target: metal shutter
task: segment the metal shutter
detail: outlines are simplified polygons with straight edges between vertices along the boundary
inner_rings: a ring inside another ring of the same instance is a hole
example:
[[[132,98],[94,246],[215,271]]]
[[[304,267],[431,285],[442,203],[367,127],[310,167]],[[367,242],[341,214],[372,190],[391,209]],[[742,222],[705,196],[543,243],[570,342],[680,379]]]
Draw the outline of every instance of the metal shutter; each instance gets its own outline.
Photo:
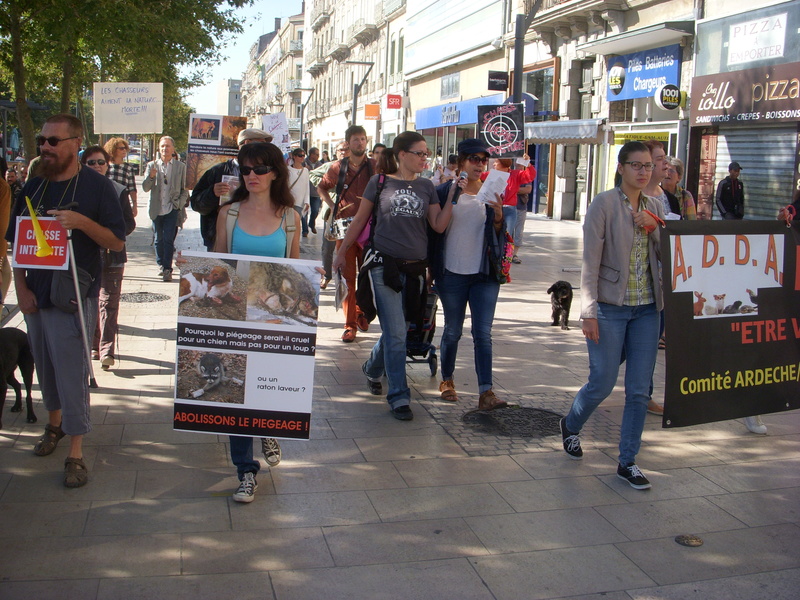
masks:
[[[797,133],[795,125],[787,126],[766,126],[755,129],[751,128],[737,129],[719,129],[715,178],[715,191],[718,183],[728,175],[728,164],[733,161],[739,162],[742,168],[740,176],[745,186],[745,219],[775,219],[779,208],[791,203],[795,148]],[[718,218],[718,213],[715,205],[714,210],[714,218]]]

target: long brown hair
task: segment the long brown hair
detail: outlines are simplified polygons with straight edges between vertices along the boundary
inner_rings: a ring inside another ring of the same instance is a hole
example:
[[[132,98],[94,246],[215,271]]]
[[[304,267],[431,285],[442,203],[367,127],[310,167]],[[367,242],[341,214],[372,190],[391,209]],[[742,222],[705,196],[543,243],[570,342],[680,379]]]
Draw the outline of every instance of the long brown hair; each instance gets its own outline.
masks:
[[[237,159],[240,166],[246,161],[253,165],[263,165],[272,167],[276,178],[271,182],[269,190],[271,202],[279,206],[294,207],[294,200],[291,194],[288,182],[289,178],[288,168],[278,147],[271,143],[250,143],[242,146],[239,151]],[[245,202],[250,197],[244,181],[244,176],[240,173],[239,187],[235,190],[228,204],[235,202]]]

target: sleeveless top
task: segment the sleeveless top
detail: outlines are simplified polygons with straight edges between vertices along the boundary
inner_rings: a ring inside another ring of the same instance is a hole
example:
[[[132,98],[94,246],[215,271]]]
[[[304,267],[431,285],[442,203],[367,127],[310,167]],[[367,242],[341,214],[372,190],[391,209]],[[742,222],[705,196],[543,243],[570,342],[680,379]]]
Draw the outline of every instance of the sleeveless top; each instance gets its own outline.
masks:
[[[275,257],[284,257],[286,252],[286,246],[287,240],[283,225],[284,216],[279,227],[273,233],[263,236],[253,235],[248,233],[241,229],[237,221],[233,233],[231,247],[231,252],[235,254]]]

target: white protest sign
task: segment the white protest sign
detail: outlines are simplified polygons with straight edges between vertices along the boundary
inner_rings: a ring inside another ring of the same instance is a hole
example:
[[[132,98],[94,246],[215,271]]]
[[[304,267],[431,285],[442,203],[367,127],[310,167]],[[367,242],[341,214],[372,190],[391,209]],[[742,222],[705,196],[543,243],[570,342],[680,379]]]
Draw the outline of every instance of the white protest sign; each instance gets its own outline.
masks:
[[[291,142],[286,115],[282,113],[267,114],[262,116],[262,129],[273,135],[273,144],[277,145],[283,152],[289,152],[291,149]]]
[[[95,82],[93,86],[94,96],[94,134],[130,133],[161,133],[163,129],[163,83],[153,83]]]

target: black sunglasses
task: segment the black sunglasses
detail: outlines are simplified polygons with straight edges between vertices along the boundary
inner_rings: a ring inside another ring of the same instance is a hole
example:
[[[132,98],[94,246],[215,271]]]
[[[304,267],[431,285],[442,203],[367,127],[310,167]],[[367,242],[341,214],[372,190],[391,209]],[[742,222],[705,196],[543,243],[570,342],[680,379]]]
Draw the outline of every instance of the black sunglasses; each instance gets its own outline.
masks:
[[[104,159],[93,159],[85,161],[87,162],[85,163],[90,166],[98,165],[102,166],[106,164],[106,160]]]
[[[481,163],[486,164],[488,161],[488,157],[475,154],[474,154],[467,157],[467,160],[471,162],[476,164]]]
[[[254,167],[246,166],[241,166],[240,170],[243,176],[249,176],[252,171],[257,175],[264,175],[269,173],[273,171],[274,167],[263,165],[258,165]]]
[[[57,146],[60,142],[74,139],[78,139],[79,136],[74,136],[66,138],[59,138],[55,136],[45,137],[40,135],[36,137],[36,142],[38,146],[43,146],[46,142],[53,147]]]

